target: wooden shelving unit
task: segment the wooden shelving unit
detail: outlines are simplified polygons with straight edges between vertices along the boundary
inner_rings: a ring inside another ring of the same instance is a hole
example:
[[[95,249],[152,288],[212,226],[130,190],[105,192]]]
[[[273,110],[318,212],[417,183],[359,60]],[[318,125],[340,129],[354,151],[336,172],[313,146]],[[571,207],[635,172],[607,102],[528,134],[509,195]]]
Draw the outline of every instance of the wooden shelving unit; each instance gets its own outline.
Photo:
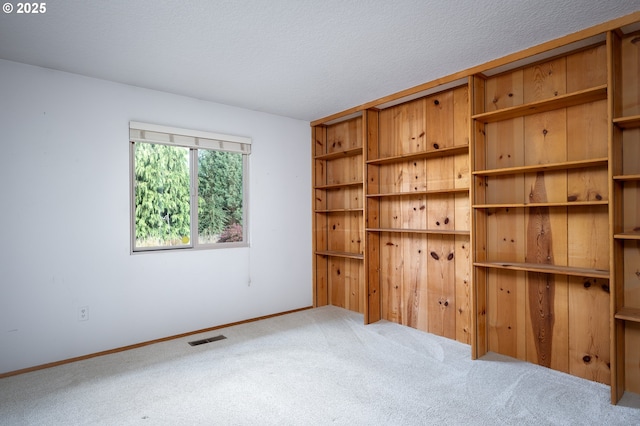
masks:
[[[625,392],[640,393],[640,81],[640,11],[629,16],[376,100],[312,123],[313,137],[314,305],[333,304],[364,313],[365,324],[384,319],[470,344],[472,359],[495,352],[609,385],[614,405]]]
[[[640,307],[640,84],[639,80],[640,68],[640,31],[623,35],[618,32],[612,32],[608,38],[611,75],[609,84],[614,87],[611,103],[612,129],[611,141],[612,149],[612,185],[613,203],[611,211],[613,225],[612,254],[614,274],[611,309],[613,315],[611,332],[613,365],[612,402],[616,403],[626,390],[640,394]]]
[[[471,310],[469,194],[469,100],[467,84],[462,86],[441,91],[407,102],[370,112],[375,129],[368,142],[366,163],[366,221],[369,294],[377,295],[369,321],[385,319],[470,344],[472,333]]]
[[[339,123],[315,126],[313,131],[314,229],[313,241],[314,247],[314,307],[330,304],[359,312],[364,312],[365,294],[364,265],[363,130],[362,117],[357,117]]]
[[[607,113],[607,95],[608,91],[606,45],[597,45],[492,76],[478,75],[473,77],[474,99],[472,155],[474,240],[473,263],[477,297],[478,331],[472,355],[479,357],[490,351],[510,356],[599,382],[610,383],[608,326],[609,322],[609,209]]]

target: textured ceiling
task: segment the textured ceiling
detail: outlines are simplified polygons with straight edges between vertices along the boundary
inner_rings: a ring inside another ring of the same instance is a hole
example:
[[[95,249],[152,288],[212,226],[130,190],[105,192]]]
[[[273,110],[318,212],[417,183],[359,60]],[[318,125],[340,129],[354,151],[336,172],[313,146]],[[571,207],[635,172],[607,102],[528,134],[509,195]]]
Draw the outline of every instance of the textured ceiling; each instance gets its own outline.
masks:
[[[107,1],[60,0],[47,2],[47,12],[38,16],[0,13],[0,58],[168,92],[309,121],[320,118],[573,32],[640,10],[640,0],[255,0],[111,0]]]

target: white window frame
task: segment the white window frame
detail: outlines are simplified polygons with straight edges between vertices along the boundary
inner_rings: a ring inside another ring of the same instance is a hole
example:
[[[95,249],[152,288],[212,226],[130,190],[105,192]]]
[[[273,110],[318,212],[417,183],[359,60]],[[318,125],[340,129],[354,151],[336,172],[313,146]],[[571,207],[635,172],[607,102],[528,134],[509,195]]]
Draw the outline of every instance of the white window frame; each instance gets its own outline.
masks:
[[[223,248],[246,247],[250,246],[249,237],[249,157],[252,141],[250,137],[229,135],[172,127],[134,121],[129,122],[130,168],[130,249],[132,254],[164,251],[214,249]],[[190,167],[190,201],[191,207],[190,240],[188,244],[178,246],[142,247],[136,248],[135,201],[135,143],[144,143],[161,144],[189,148]],[[241,153],[243,160],[243,175],[242,179],[243,187],[243,242],[230,242],[202,244],[198,242],[198,170],[197,153],[199,149]]]

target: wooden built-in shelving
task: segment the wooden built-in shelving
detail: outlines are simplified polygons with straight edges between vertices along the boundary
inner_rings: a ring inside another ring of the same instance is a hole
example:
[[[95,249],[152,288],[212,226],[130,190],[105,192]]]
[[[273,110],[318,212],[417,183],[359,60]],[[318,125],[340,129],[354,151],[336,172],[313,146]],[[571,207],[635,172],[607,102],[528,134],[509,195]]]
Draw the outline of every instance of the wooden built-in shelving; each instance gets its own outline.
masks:
[[[363,208],[344,208],[340,209],[320,209],[314,211],[317,213],[333,213],[354,212],[363,212]]]
[[[414,228],[367,228],[366,231],[369,232],[376,232],[399,233],[428,234],[437,235],[455,235],[466,236],[470,235],[470,231],[460,230],[444,230],[436,229]]]
[[[473,262],[479,328],[473,355],[479,357],[490,351],[510,356],[604,383],[611,383],[609,370],[610,342],[608,337],[610,264],[609,259],[609,165],[607,113],[608,86],[606,45],[596,45],[492,76],[479,75],[474,77],[474,104],[471,164],[474,183],[471,187],[474,237]],[[585,355],[596,361],[587,364],[581,359]]]
[[[353,182],[349,182],[343,183],[318,185],[313,188],[316,189],[325,190],[338,189],[350,187],[362,187],[363,183],[362,181],[355,181]]]
[[[451,146],[453,147],[448,147],[419,152],[410,153],[368,160],[365,163],[373,165],[391,164],[406,161],[410,161],[449,156],[460,154],[464,154],[468,152],[468,146]]]
[[[599,26],[581,36],[571,36],[379,99],[312,123],[314,305],[332,304],[364,313],[365,324],[385,319],[469,344],[472,358],[478,358],[491,351],[611,386],[611,401],[616,404],[625,392],[640,392],[640,12]]]
[[[633,116],[614,118],[613,121],[614,124],[621,129],[632,129],[640,127],[640,115],[633,115]]]
[[[636,323],[640,323],[640,308],[622,307],[616,312],[615,317],[616,319],[634,322]]]
[[[565,266],[529,263],[507,262],[474,262],[474,266],[485,268],[505,269],[507,270],[533,272],[581,277],[587,277],[607,279],[609,278],[609,271],[594,269],[569,267]]]
[[[498,176],[525,173],[530,173],[567,170],[580,168],[601,167],[606,167],[608,163],[608,157],[604,157],[602,158],[598,158],[582,160],[561,162],[557,163],[541,164],[525,166],[503,168],[487,170],[476,170],[471,174],[478,176]]]
[[[614,313],[611,330],[612,374],[612,402],[617,402],[626,391],[640,393],[640,129],[640,55],[639,32],[627,34],[619,32],[611,32],[608,37],[611,62],[610,84],[616,88],[611,98],[611,111],[613,132],[611,136],[612,192],[612,264],[613,276],[611,306],[611,312]]]
[[[324,154],[318,155],[314,157],[317,160],[331,160],[335,159],[342,158],[357,156],[362,154],[362,147],[358,147],[345,150],[341,150]]]
[[[469,188],[460,187],[462,188],[457,188],[449,189],[447,188],[431,190],[422,191],[404,192],[397,192],[379,193],[367,194],[366,197],[370,198],[395,197],[423,195],[447,194],[458,193],[469,193]]]
[[[551,202],[533,203],[503,203],[481,204],[474,204],[472,207],[476,209],[484,209],[507,208],[518,208],[555,207],[566,207],[589,206],[596,206],[607,205],[609,201],[603,200],[597,200],[591,201],[588,200],[584,201]]]
[[[584,104],[601,100],[606,100],[607,96],[607,84],[578,91],[571,93],[537,101],[493,111],[486,112],[473,115],[472,118],[478,122],[487,123],[502,121],[515,118],[524,117],[528,115],[536,114]]]
[[[313,236],[314,254],[314,306],[321,306],[331,304],[362,313],[365,305],[364,261],[364,223],[363,122],[361,115],[347,120],[329,125],[313,126],[313,191],[314,232]]]
[[[332,257],[344,258],[361,260],[365,257],[364,256],[363,254],[359,254],[346,252],[330,251],[326,250],[320,250],[315,252],[316,255]]]

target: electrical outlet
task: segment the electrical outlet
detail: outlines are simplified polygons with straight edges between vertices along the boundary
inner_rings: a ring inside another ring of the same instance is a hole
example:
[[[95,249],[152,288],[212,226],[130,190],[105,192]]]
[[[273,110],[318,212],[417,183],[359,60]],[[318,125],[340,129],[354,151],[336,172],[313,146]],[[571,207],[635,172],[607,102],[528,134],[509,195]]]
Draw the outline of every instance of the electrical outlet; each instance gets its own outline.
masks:
[[[87,321],[89,318],[89,310],[88,306],[81,306],[83,307],[79,307],[78,314],[78,321]]]

